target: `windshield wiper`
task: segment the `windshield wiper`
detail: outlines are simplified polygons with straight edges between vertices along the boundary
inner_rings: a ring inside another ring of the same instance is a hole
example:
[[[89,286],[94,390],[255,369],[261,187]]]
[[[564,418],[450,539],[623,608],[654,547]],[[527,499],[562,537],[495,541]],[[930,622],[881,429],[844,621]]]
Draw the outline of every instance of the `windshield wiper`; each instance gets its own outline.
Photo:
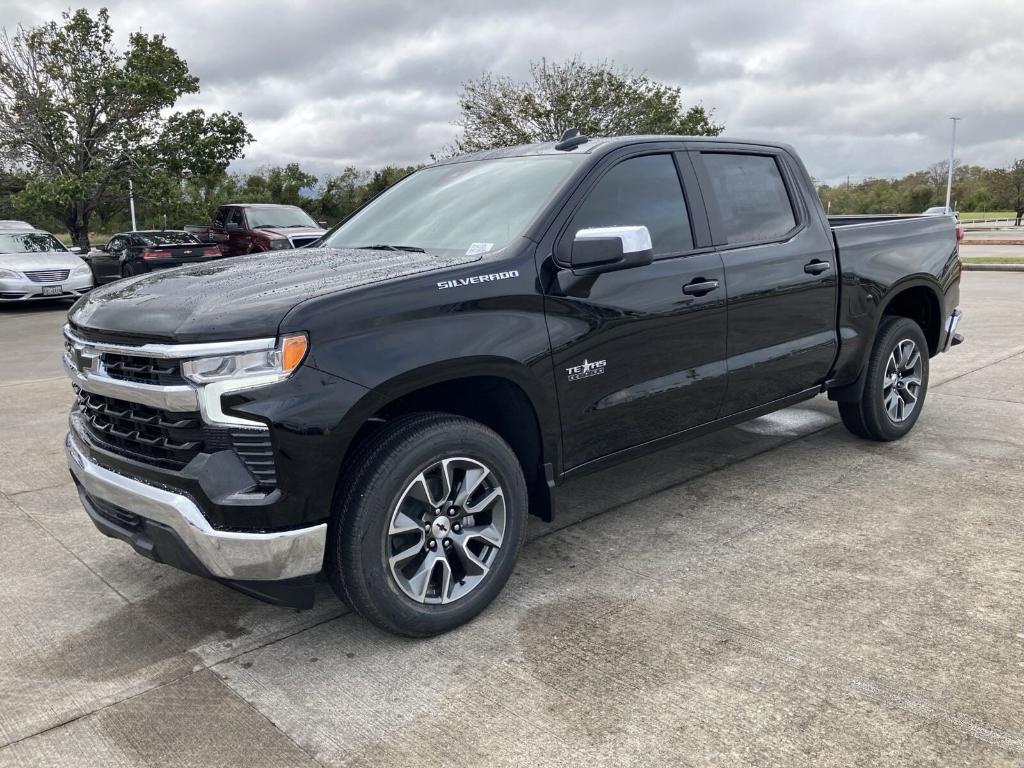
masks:
[[[358,246],[359,249],[397,251],[406,252],[427,253],[423,248],[412,246],[385,244],[375,244],[371,245]]]

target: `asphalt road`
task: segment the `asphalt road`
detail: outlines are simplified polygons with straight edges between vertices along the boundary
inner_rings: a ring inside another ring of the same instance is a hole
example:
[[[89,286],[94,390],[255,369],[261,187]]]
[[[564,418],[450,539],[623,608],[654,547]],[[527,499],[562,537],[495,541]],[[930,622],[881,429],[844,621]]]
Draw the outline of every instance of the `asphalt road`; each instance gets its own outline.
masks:
[[[0,311],[0,766],[591,765],[1021,765],[1024,760],[1024,341],[1021,319],[1024,274],[967,273],[962,287],[966,344],[932,362],[932,387],[919,425],[906,440],[881,446],[848,436],[823,398],[575,483],[561,491],[559,526],[534,525],[515,574],[497,603],[473,624],[432,641],[406,641],[378,632],[323,592],[317,608],[303,612],[274,608],[144,559],[95,531],[81,510],[64,466],[62,440],[71,390],[59,371],[61,308]]]

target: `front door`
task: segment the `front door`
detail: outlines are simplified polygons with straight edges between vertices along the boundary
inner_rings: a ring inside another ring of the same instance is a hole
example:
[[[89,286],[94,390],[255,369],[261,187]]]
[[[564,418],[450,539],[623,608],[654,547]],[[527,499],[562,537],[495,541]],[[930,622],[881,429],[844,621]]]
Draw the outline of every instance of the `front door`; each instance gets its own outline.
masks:
[[[830,231],[803,203],[804,195],[815,193],[801,188],[801,177],[786,154],[778,150],[741,147],[731,149],[715,146],[695,153],[693,160],[698,171],[713,230],[724,263],[728,297],[728,353],[729,385],[722,415],[726,416],[796,394],[823,383],[832,366],[838,346],[836,319],[838,292],[834,247]]]
[[[610,157],[591,172],[580,191],[569,201],[554,246],[556,267],[561,273],[548,290],[547,315],[558,398],[563,424],[563,464],[566,469],[716,419],[725,391],[726,298],[722,260],[708,242],[706,219],[699,201],[684,195],[679,172],[693,176],[686,153],[676,156],[670,151],[642,154],[631,153]],[[584,228],[645,225],[650,232],[656,258],[651,265],[604,274],[576,286],[563,258],[577,231]]]
[[[120,235],[112,238],[102,251],[94,251],[89,254],[89,263],[97,283],[104,283],[119,279],[121,275],[121,262],[127,251],[128,243],[126,236]]]
[[[251,238],[246,228],[244,210],[240,207],[231,207],[226,222],[226,229],[228,237],[228,255],[240,255],[249,253],[251,249]]]

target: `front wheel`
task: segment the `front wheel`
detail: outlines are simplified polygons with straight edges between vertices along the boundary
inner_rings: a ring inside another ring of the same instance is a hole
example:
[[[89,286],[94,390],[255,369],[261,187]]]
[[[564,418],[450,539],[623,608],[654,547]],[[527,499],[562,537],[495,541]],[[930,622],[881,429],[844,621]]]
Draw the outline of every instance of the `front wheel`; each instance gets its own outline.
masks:
[[[403,417],[382,428],[358,451],[352,471],[345,476],[329,529],[326,569],[334,590],[362,616],[385,630],[421,638],[447,631],[472,619],[492,602],[509,578],[525,534],[528,501],[525,480],[516,455],[497,433],[476,421],[453,415],[428,413]]]
[[[905,317],[888,317],[880,325],[868,363],[864,388],[859,402],[839,402],[839,411],[845,426],[856,436],[879,441],[890,441],[898,439],[910,432],[920,415],[927,392],[929,371],[929,348],[923,332],[917,323]]]

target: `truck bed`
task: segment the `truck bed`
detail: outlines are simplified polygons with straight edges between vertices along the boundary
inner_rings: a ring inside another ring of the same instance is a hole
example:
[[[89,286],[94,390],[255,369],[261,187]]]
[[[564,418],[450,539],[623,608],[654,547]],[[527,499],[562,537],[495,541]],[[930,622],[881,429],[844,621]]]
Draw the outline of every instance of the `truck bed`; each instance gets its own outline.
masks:
[[[938,277],[946,270],[946,263],[957,250],[956,222],[954,216],[924,216],[881,215],[877,216],[835,216],[828,219],[835,241],[842,273],[856,271],[867,262],[889,262],[905,276],[918,272]]]
[[[914,296],[923,303],[917,311],[925,324],[925,319],[936,315],[945,318],[958,301],[958,282],[960,271],[956,219],[952,216],[829,216],[841,279],[839,318],[840,352],[836,365],[837,375],[840,379],[853,377],[862,367],[875,332],[875,320],[879,307],[885,307],[890,292],[899,286],[935,286],[939,294],[922,290]],[[936,341],[941,337],[941,328],[929,328],[925,330],[934,334]]]

